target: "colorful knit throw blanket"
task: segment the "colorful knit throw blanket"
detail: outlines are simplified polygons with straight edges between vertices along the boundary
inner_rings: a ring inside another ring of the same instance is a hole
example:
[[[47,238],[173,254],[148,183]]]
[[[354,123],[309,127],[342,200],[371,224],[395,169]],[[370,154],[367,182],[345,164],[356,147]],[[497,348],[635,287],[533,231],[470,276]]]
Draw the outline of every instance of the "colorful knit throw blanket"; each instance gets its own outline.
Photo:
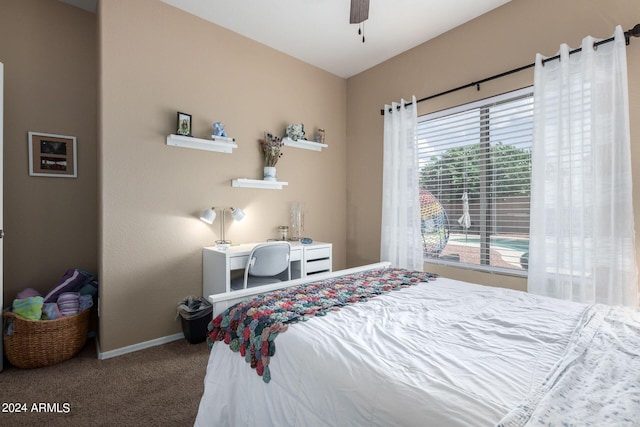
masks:
[[[207,341],[210,350],[215,341],[224,341],[235,352],[239,352],[263,380],[267,384],[270,380],[269,359],[275,355],[275,339],[279,333],[285,332],[290,324],[307,320],[314,316],[322,316],[343,306],[366,300],[392,290],[397,290],[435,279],[437,274],[394,268],[383,268],[309,283],[262,294],[236,304],[218,316],[209,324]]]

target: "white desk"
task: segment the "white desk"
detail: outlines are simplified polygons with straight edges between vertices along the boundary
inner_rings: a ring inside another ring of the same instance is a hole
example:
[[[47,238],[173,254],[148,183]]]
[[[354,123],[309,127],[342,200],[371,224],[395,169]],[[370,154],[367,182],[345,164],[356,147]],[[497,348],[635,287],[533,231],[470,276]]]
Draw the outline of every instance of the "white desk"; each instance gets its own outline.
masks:
[[[248,244],[233,245],[224,250],[219,249],[215,246],[203,247],[203,295],[206,297],[213,294],[219,294],[231,291],[230,284],[232,270],[242,270],[246,267],[251,250],[259,243],[246,243]],[[291,278],[296,279],[309,276],[313,274],[332,272],[332,243],[315,242],[304,245],[298,242],[291,242]]]

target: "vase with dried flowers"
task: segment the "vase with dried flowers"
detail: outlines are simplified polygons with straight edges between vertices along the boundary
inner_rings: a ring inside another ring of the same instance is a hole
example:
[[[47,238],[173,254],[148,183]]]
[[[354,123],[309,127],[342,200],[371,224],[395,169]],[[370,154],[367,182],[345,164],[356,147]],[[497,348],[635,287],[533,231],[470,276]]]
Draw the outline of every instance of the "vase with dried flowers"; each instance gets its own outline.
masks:
[[[260,140],[260,149],[264,156],[265,162],[263,177],[264,181],[276,181],[276,170],[275,166],[282,155],[281,150],[283,144],[280,137],[274,136],[272,133],[264,132],[264,139]]]

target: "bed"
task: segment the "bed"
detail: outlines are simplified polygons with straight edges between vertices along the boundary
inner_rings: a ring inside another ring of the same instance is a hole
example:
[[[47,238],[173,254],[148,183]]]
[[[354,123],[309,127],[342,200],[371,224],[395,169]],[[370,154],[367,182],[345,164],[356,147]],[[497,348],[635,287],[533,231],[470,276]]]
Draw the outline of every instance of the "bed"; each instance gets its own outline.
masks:
[[[223,340],[212,345],[203,392],[195,426],[420,426],[623,425],[640,425],[640,310],[574,303],[501,288],[488,287],[439,277],[427,282],[411,283],[360,302],[290,325],[287,330],[276,335],[277,351],[270,353],[268,382]],[[239,301],[285,287],[306,286],[309,280],[301,280],[211,297],[215,316],[221,318]],[[316,277],[314,283],[374,274],[391,268],[382,263]]]

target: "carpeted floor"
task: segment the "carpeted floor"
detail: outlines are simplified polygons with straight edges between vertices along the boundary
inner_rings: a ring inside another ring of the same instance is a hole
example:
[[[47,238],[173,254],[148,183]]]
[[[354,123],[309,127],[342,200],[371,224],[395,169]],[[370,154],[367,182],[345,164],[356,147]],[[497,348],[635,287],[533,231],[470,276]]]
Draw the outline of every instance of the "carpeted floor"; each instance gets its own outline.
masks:
[[[18,369],[5,362],[4,371],[0,373],[0,426],[192,426],[196,416],[200,399],[203,392],[203,382],[209,353],[206,343],[190,344],[184,339],[106,360],[97,359],[94,339],[90,339],[83,350],[71,360],[49,367],[34,369]],[[27,412],[16,413],[17,407]]]

